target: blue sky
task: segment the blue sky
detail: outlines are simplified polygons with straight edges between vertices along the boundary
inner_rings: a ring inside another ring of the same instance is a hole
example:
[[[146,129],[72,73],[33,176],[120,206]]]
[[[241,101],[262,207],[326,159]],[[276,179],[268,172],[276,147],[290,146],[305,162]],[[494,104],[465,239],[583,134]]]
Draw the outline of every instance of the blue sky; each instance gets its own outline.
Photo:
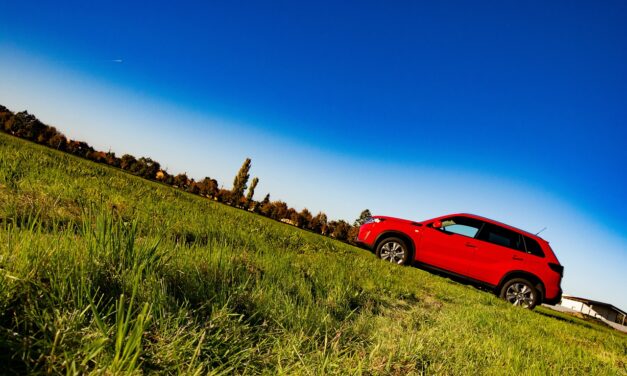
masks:
[[[26,109],[73,137],[116,152],[152,156],[174,173],[184,171],[196,178],[215,177],[227,188],[245,156],[253,158],[253,173],[261,178],[257,196],[270,192],[273,198],[285,200],[294,207],[327,212],[332,218],[354,219],[366,206],[376,213],[422,219],[450,212],[475,212],[534,232],[548,226],[543,236],[550,241],[566,268],[565,292],[609,301],[627,309],[627,298],[608,286],[626,286],[627,231],[621,224],[627,208],[627,152],[624,147],[627,136],[627,2],[430,3],[408,2],[286,2],[262,3],[224,2],[148,2],[144,3],[24,1],[4,3],[0,35],[0,102],[13,110]]]

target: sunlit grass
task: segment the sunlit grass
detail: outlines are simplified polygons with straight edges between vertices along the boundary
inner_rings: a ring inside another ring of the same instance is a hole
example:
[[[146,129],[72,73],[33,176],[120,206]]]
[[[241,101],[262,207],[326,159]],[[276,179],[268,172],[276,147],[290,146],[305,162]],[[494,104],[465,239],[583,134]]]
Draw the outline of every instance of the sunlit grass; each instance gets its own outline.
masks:
[[[346,244],[131,176],[127,174],[0,134],[0,373],[105,374],[159,373],[176,374],[477,374],[627,374],[627,335],[575,318],[565,318],[541,309],[533,312],[512,308],[490,294],[414,268],[397,267],[381,262],[369,253]]]

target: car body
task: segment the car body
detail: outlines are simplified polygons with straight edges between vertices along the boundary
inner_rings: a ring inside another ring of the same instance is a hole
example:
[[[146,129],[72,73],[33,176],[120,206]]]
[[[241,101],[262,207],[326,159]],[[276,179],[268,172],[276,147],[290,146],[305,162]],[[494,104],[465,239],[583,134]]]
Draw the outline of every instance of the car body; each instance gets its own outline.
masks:
[[[443,216],[419,222],[384,216],[376,216],[368,218],[358,231],[357,242],[375,252],[378,257],[388,261],[400,264],[416,264],[447,273],[489,287],[502,297],[514,305],[520,305],[531,309],[541,303],[557,304],[562,295],[561,284],[563,269],[548,242],[538,236],[494,220],[475,215],[462,213]]]

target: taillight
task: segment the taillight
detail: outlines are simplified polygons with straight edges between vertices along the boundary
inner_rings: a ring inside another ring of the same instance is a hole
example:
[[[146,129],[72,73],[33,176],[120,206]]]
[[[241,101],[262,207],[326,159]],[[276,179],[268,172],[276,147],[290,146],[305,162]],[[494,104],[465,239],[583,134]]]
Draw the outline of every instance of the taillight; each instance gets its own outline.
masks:
[[[564,267],[562,265],[554,263],[548,263],[549,267],[560,275],[560,277],[564,277],[563,276]]]

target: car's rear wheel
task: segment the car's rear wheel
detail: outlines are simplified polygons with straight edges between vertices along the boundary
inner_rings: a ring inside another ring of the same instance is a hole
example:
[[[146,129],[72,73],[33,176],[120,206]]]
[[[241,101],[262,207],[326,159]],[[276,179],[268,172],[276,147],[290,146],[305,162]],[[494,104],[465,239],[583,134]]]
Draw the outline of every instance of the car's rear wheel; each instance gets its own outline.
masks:
[[[499,296],[514,306],[519,306],[528,309],[533,309],[538,304],[539,298],[539,292],[533,284],[527,280],[522,278],[514,278],[503,285]]]
[[[395,237],[390,237],[381,241],[378,245],[376,251],[376,255],[383,260],[401,265],[405,265],[410,263],[410,251],[406,243],[402,239]]]

